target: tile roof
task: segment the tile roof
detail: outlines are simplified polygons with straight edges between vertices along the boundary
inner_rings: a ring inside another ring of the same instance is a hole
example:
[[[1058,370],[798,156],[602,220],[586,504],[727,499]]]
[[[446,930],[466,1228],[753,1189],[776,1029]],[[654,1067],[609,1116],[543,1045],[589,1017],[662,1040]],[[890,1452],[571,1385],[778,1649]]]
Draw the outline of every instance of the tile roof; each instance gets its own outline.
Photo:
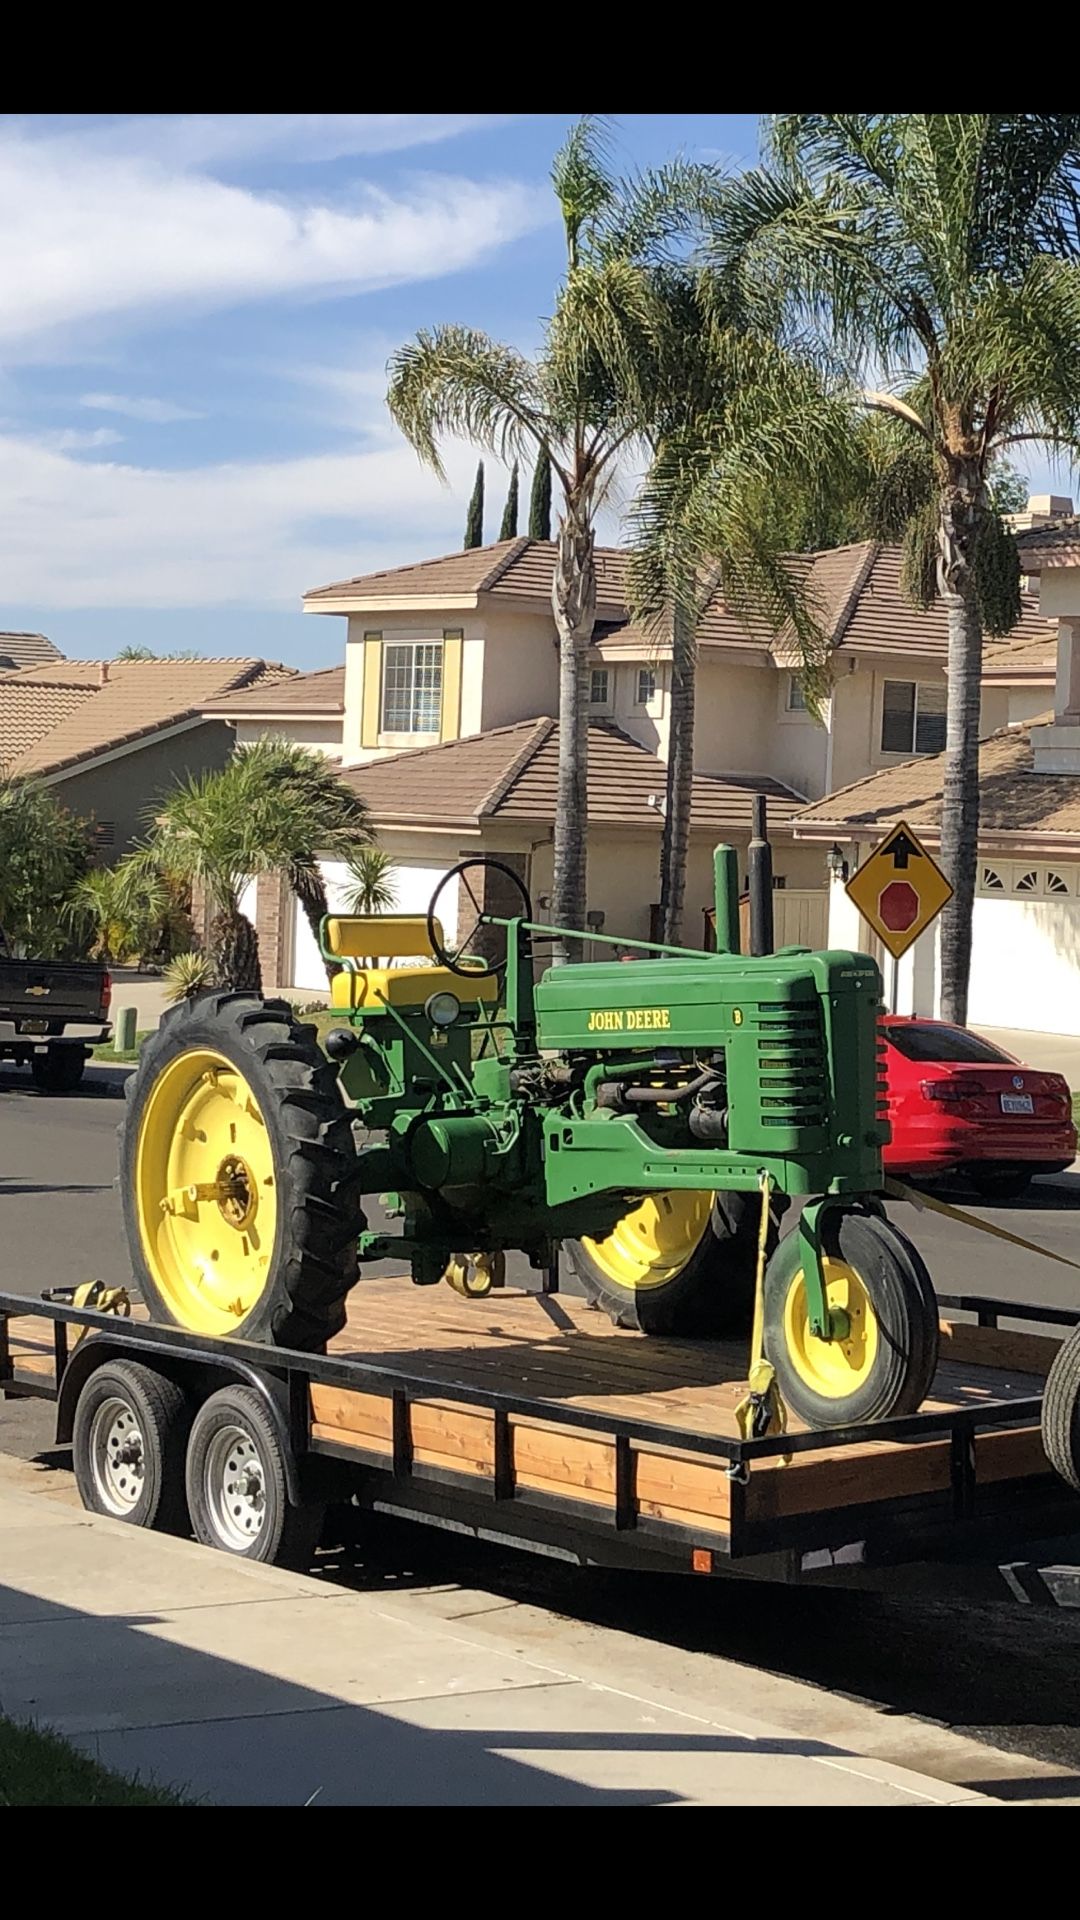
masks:
[[[1033,772],[1033,735],[1053,718],[1049,715],[1021,726],[1001,729],[979,745],[980,835],[1005,836],[1019,840],[1080,838],[1080,781],[1074,776]],[[794,820],[795,838],[823,836],[877,839],[901,818],[933,841],[940,833],[944,768],[944,754],[918,758],[866,778],[803,809]]]
[[[382,570],[315,589],[304,595],[304,605],[317,608],[321,602],[349,598],[362,607],[364,601],[399,597],[406,605],[412,598],[458,597],[489,593],[500,599],[549,602],[554,569],[555,543],[520,537],[393,569]],[[628,555],[621,549],[598,547],[595,554],[599,605],[621,609],[625,604],[625,578]]]
[[[802,580],[834,647],[944,661],[947,649],[947,617],[940,603],[923,612],[909,603],[900,588],[901,554],[898,548],[863,542],[813,554],[789,556],[787,564]],[[360,609],[366,600],[434,598],[490,594],[494,600],[548,604],[554,568],[555,544],[520,538],[346,581],[306,594],[305,605],[314,608],[324,601],[354,600]],[[663,633],[630,623],[625,614],[629,553],[616,547],[596,549],[599,629],[594,641],[600,656],[664,651]],[[766,619],[734,610],[724,602],[718,573],[699,626],[698,641],[703,648],[725,647],[771,655],[782,665],[795,665],[797,654],[790,628],[777,634]],[[1037,599],[1024,595],[1020,621],[1009,641],[1043,644],[1050,651],[1056,646],[1056,623],[1040,617]]]
[[[0,771],[6,771],[12,763],[32,750],[43,737],[65,720],[84,702],[93,698],[93,688],[84,685],[40,684],[23,682],[20,674],[0,674]]]
[[[1013,676],[1027,680],[1034,678],[1052,685],[1056,674],[1057,652],[1057,638],[1055,622],[1047,622],[1054,630],[1042,638],[1027,638],[1022,626],[1005,638],[985,640],[983,656],[983,678],[1007,682]]]
[[[172,725],[198,717],[208,699],[227,690],[290,674],[290,669],[251,659],[122,661],[108,663],[110,677],[102,684],[100,662],[58,662],[0,679],[4,692],[36,690],[45,701],[61,686],[83,697],[72,700],[67,710],[31,742],[9,753],[4,735],[0,729],[0,756],[10,774],[52,774]]]
[[[492,820],[548,823],[554,819],[558,750],[558,723],[545,716],[435,746],[419,748],[349,768],[344,776],[364,799],[377,823],[428,822],[468,824]],[[665,794],[665,763],[611,723],[594,720],[589,729],[588,814],[591,826],[660,831],[662,816],[656,801]],[[734,775],[695,775],[691,827],[703,831],[750,832],[752,795],[762,792],[771,798],[771,826],[781,829],[804,804],[801,796],[775,780]]]
[[[62,659],[59,649],[44,635],[36,633],[14,632],[0,632],[0,669],[18,669],[38,662],[57,661]]]
[[[1064,516],[1044,525],[1032,527],[1016,535],[1022,566],[1026,571],[1035,572],[1055,567],[1080,565],[1080,514]]]
[[[275,718],[306,715],[340,715],[344,709],[345,670],[344,665],[306,673],[301,673],[269,681],[265,679],[254,686],[219,696],[206,702],[205,713],[226,716],[267,715]]]

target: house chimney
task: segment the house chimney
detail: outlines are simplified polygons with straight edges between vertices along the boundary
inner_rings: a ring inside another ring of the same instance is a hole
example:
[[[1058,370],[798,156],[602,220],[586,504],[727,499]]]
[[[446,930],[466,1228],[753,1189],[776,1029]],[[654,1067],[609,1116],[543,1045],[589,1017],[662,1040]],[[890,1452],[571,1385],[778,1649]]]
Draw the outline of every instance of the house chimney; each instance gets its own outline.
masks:
[[[103,686],[108,683],[110,675],[110,663],[103,659],[99,664],[98,669],[99,685]]]

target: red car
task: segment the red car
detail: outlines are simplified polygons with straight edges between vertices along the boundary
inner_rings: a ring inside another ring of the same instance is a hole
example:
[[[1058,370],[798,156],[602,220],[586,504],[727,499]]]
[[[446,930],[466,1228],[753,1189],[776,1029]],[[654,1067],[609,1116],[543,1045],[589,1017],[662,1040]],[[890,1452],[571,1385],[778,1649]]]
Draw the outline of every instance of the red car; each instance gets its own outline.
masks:
[[[959,1173],[987,1197],[1006,1199],[1021,1196],[1034,1174],[1057,1172],[1069,1166],[1077,1155],[1077,1132],[1072,1120],[1070,1087],[1060,1074],[1031,1069],[988,1040],[966,1028],[924,1018],[885,1015],[883,1021],[892,1141],[883,1151],[886,1171],[899,1175],[923,1176]]]

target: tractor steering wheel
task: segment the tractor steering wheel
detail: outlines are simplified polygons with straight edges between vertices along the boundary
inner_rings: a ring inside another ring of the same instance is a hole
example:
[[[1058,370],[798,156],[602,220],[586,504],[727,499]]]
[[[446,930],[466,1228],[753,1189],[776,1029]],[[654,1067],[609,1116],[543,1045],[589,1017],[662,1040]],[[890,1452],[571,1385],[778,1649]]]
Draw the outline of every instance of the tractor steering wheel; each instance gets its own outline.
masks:
[[[490,857],[484,856],[462,861],[447,871],[433,893],[427,912],[427,930],[433,956],[438,963],[456,975],[467,978],[488,978],[500,973],[505,963],[487,961],[480,956],[470,957],[467,948],[478,930],[489,918],[477,899],[467,877],[470,872],[480,870],[497,873],[510,883],[520,898],[523,910],[522,917],[531,920],[533,910],[529,894],[519,875],[505,863]],[[446,888],[459,880],[475,911],[475,918],[466,936],[449,950],[442,941],[437,918],[438,904]]]

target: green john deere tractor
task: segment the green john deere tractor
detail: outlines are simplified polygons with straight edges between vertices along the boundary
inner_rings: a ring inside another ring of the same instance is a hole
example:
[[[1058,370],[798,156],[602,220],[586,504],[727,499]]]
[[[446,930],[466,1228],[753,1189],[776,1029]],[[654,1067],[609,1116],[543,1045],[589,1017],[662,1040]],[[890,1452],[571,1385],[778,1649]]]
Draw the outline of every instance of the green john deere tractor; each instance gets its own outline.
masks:
[[[883,1214],[881,1149],[885,1139],[877,966],[866,955],[789,948],[759,959],[738,952],[735,853],[716,850],[716,954],[639,944],[637,963],[575,963],[534,974],[534,943],[556,930],[537,926],[521,880],[499,862],[466,861],[445,876],[426,917],[334,918],[323,923],[325,953],[339,963],[331,995],[342,1019],[320,1046],[283,1001],[215,992],[173,1010],[143,1050],[122,1129],[122,1189],[135,1274],[153,1313],[193,1330],[319,1350],[344,1323],[346,1298],[362,1264],[405,1260],[419,1285],[447,1278],[463,1292],[486,1291],[513,1248],[544,1270],[562,1247],[589,1295],[619,1323],[657,1334],[746,1335],[753,1317],[759,1257],[767,1259],[760,1296],[764,1351],[786,1405],[812,1426],[846,1425],[916,1410],[930,1387],[937,1357],[937,1305],[919,1254]],[[519,917],[480,915],[467,938],[448,944],[438,914],[448,888],[474,898],[470,874],[490,867],[522,896]],[[399,1231],[369,1232],[362,1206],[366,1195],[386,1196]],[[788,1200],[803,1202],[796,1227],[778,1241],[776,1218]],[[370,954],[423,957],[417,964],[368,963]]]

